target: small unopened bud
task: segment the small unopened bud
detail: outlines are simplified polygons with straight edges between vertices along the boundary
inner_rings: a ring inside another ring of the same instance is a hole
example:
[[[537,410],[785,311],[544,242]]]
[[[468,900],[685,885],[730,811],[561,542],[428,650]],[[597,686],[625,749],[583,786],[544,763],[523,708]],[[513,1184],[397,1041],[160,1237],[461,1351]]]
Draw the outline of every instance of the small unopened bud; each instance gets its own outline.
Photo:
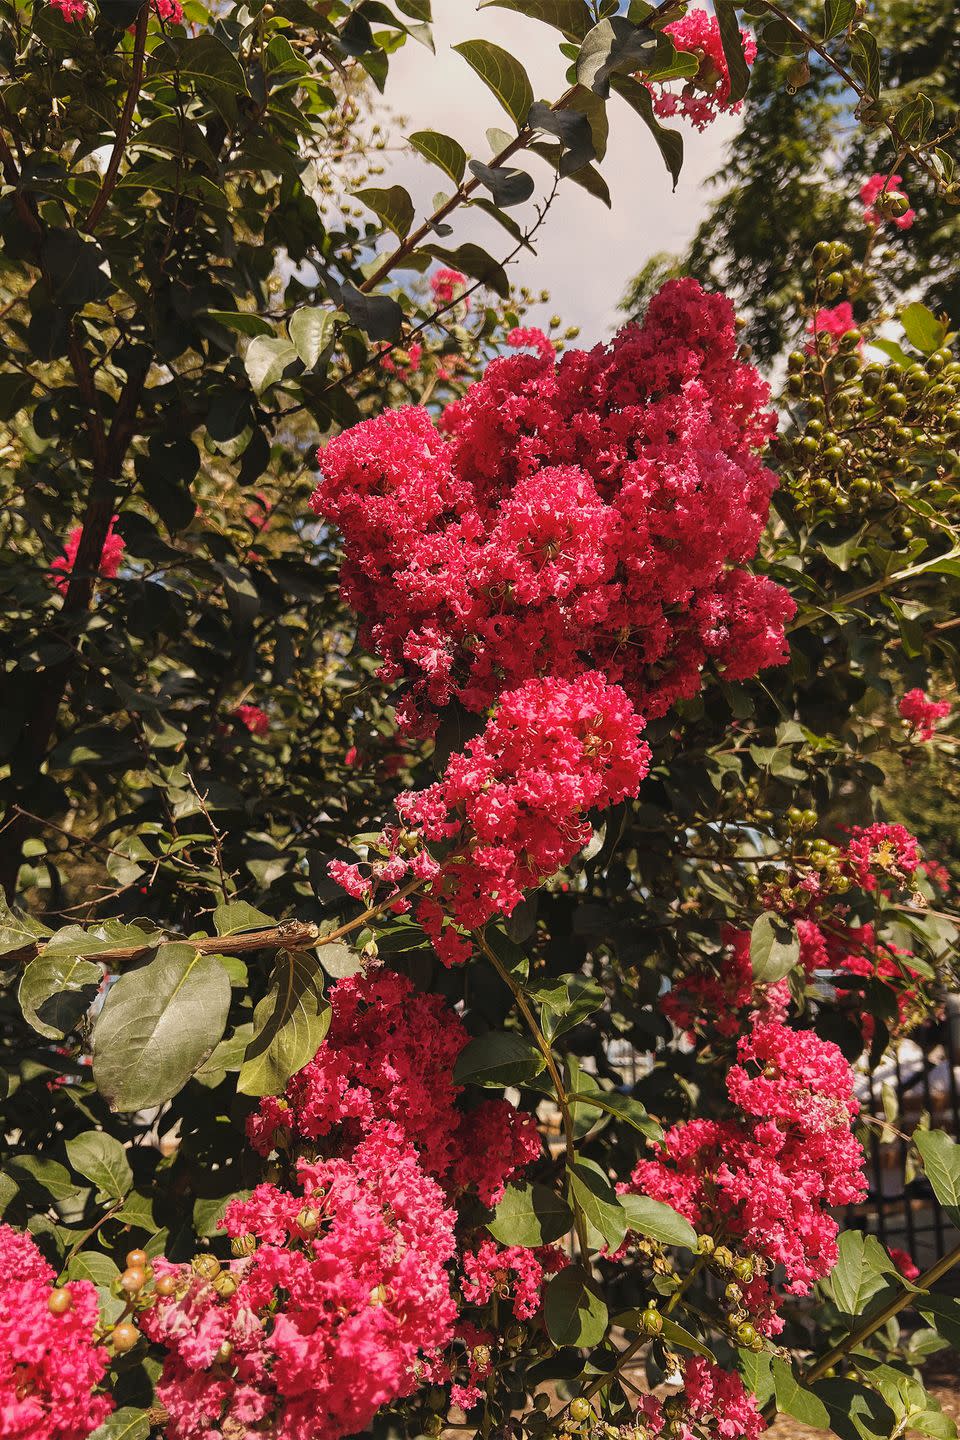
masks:
[[[201,1278],[212,1281],[220,1273],[221,1267],[220,1262],[213,1254],[202,1253],[194,1256],[191,1264],[193,1272]]]
[[[320,1224],[320,1217],[317,1211],[311,1207],[307,1206],[298,1213],[296,1222],[298,1227],[304,1235],[308,1237],[315,1234]]]
[[[388,1293],[386,1288],[383,1284],[379,1284],[370,1291],[369,1302],[371,1306],[379,1306],[385,1304],[388,1297]]]
[[[220,1363],[225,1363],[229,1362],[233,1354],[233,1346],[231,1342],[225,1340],[221,1344],[216,1353],[215,1360]]]
[[[222,1270],[212,1282],[214,1288],[222,1298],[227,1299],[237,1292],[238,1286],[237,1278],[230,1271]]]
[[[69,1311],[72,1307],[72,1296],[70,1290],[65,1286],[52,1289],[48,1297],[48,1310],[55,1315],[60,1315]]]
[[[233,1238],[231,1242],[231,1252],[235,1258],[243,1258],[251,1256],[256,1252],[257,1242],[254,1235],[248,1233]]]

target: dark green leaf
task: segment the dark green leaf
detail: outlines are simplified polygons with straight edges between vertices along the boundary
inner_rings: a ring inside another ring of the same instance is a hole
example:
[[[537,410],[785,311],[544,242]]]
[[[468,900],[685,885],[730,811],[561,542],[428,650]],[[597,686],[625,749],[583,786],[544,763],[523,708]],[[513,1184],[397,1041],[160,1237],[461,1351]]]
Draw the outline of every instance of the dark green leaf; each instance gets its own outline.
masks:
[[[481,0],[480,9],[495,6],[513,11],[548,24],[560,31],[571,40],[582,40],[591,26],[591,15],[583,0]]]
[[[82,1175],[96,1186],[100,1195],[109,1199],[122,1199],[131,1188],[133,1181],[132,1171],[125,1150],[118,1140],[102,1132],[90,1130],[66,1141],[67,1156],[72,1169]]]
[[[504,1086],[524,1083],[534,1078],[544,1067],[543,1055],[527,1040],[514,1032],[490,1031],[471,1040],[460,1053],[455,1064],[453,1076],[455,1083]]]
[[[123,1407],[114,1411],[90,1436],[88,1440],[146,1440],[150,1433],[151,1421],[146,1412],[132,1407]]]
[[[394,185],[386,188],[369,187],[353,192],[355,197],[375,213],[397,236],[401,240],[405,239],[413,223],[415,212],[413,201],[405,188],[399,185]]]
[[[467,242],[453,250],[432,244],[425,247],[432,256],[460,270],[472,278],[480,281],[504,299],[509,296],[509,281],[501,264],[492,257],[480,246],[471,242]]]
[[[938,1200],[954,1224],[960,1226],[960,1145],[940,1130],[925,1131],[917,1129],[912,1138],[922,1160],[925,1174]]]
[[[349,318],[373,340],[398,341],[401,335],[403,323],[403,310],[397,301],[388,296],[380,295],[367,295],[350,283],[346,283],[339,289],[339,301]]]
[[[738,1364],[745,1386],[754,1396],[759,1407],[764,1407],[774,1394],[774,1384],[771,1372],[771,1354],[767,1351],[756,1352],[740,1348],[738,1352]]]
[[[568,1168],[568,1180],[571,1203],[584,1215],[592,1227],[612,1251],[616,1250],[623,1240],[627,1227],[627,1217],[618,1197],[606,1175],[594,1162],[581,1158]]]
[[[608,1324],[607,1308],[592,1279],[577,1266],[570,1266],[552,1277],[547,1286],[544,1307],[544,1315],[548,1335],[556,1346],[592,1347],[602,1339]]]
[[[813,1392],[800,1384],[796,1379],[790,1364],[778,1356],[773,1356],[772,1370],[777,1408],[780,1412],[788,1414],[803,1424],[822,1429],[830,1429],[830,1418],[826,1406]]]
[[[715,0],[714,8],[719,27],[724,56],[727,63],[729,78],[728,103],[733,104],[741,101],[747,91],[749,84],[750,72],[744,55],[743,44],[736,7],[732,0]]]
[[[907,338],[914,347],[926,354],[931,354],[943,345],[948,329],[947,324],[937,318],[929,308],[917,301],[906,306],[900,313],[900,320]]]
[[[799,960],[800,948],[795,928],[770,912],[765,912],[755,921],[751,930],[750,955],[754,978],[758,984],[772,984],[786,976],[794,967]]]
[[[502,1245],[532,1248],[555,1242],[571,1230],[573,1218],[570,1208],[562,1197],[543,1184],[508,1185],[492,1219],[486,1227]]]
[[[574,109],[554,109],[542,102],[537,102],[531,108],[528,118],[528,124],[531,129],[544,131],[560,140],[566,152],[560,161],[559,172],[563,176],[573,174],[595,158],[595,153],[592,130],[586,114]]]
[[[644,67],[645,62],[653,57],[657,50],[657,36],[653,31],[633,23],[624,16],[615,16],[603,20],[591,29],[583,43],[576,64],[576,77],[578,83],[602,96],[608,95],[611,77],[615,75],[631,75]]]
[[[872,96],[876,96],[879,90],[881,70],[878,43],[873,34],[861,25],[852,37],[850,44],[851,63],[854,72],[861,81],[866,91]]]
[[[275,926],[277,921],[244,901],[224,903],[215,909],[213,915],[214,928],[218,936],[226,936],[246,931],[254,931]]]
[[[408,142],[427,160],[445,172],[458,187],[463,179],[467,158],[464,149],[455,139],[436,131],[418,131],[407,137]]]
[[[839,1236],[839,1259],[824,1286],[841,1313],[852,1319],[861,1317],[869,1302],[899,1279],[892,1262],[877,1239],[862,1232],[849,1230]]]
[[[661,1139],[663,1134],[661,1126],[649,1116],[641,1103],[632,1097],[624,1095],[616,1091],[599,1091],[594,1092],[571,1094],[568,1098],[572,1101],[601,1109],[626,1123],[650,1139],[657,1141]]]
[[[534,99],[532,88],[524,67],[512,54],[489,41],[481,39],[468,41],[452,46],[454,50],[462,56],[494,94],[520,130],[523,126]]]
[[[824,0],[823,38],[827,40],[832,39],[847,28],[856,15],[856,0]]]
[[[281,1094],[291,1076],[314,1058],[330,1025],[330,1006],[324,997],[322,971],[314,954],[300,951],[282,951],[277,957],[268,993],[254,1010],[254,1034],[246,1053],[238,1081],[238,1091],[243,1094],[257,1096]]]
[[[97,964],[78,957],[40,954],[26,968],[20,982],[18,998],[25,1017],[32,1027],[47,1038],[61,1038],[73,1028],[89,1008],[99,989],[102,972]]]
[[[162,945],[153,962],[122,975],[108,996],[93,1032],[94,1081],[113,1109],[128,1112],[158,1106],[179,1092],[211,1052],[223,1034],[230,1001],[230,979],[216,955],[201,955],[189,944]]]
[[[665,1244],[683,1247],[695,1252],[697,1247],[697,1234],[690,1222],[668,1205],[648,1197],[628,1193],[620,1197],[631,1230]]]
[[[260,336],[273,335],[274,331],[270,322],[253,313],[236,311],[207,311],[205,317],[219,324],[252,338]]]
[[[490,190],[497,205],[505,208],[525,201],[533,194],[535,187],[532,177],[526,172],[518,169],[498,166],[492,167],[472,159],[469,163],[469,168],[476,179]]]

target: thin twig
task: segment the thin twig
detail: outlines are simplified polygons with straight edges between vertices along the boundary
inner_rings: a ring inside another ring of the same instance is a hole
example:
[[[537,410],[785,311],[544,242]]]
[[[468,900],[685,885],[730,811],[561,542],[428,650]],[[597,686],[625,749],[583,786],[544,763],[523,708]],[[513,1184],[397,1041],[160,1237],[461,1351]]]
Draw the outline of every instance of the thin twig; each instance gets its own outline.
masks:
[[[82,228],[89,233],[94,230],[106,207],[117,182],[121,163],[130,131],[143,77],[147,30],[150,13],[150,0],[145,0],[137,17],[134,39],[131,81],[117,128],[114,144],[98,194],[82,224]]]

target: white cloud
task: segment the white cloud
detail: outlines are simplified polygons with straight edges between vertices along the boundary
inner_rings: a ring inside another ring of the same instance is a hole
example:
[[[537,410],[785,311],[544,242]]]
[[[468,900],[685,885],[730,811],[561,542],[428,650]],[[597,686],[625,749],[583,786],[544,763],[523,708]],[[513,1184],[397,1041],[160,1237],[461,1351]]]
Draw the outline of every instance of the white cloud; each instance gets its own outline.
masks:
[[[616,307],[630,277],[658,250],[683,250],[710,202],[706,180],[721,162],[724,145],[736,129],[736,121],[720,120],[702,135],[684,124],[685,162],[676,193],[654,142],[639,118],[617,96],[610,100],[611,140],[602,168],[614,201],[611,212],[569,179],[563,183],[545,224],[536,238],[537,256],[524,252],[511,270],[513,282],[551,291],[549,311],[560,313],[565,323],[579,324],[586,342],[602,337],[618,322]],[[566,60],[558,51],[559,34],[543,24],[491,7],[476,13],[462,0],[434,0],[436,57],[411,41],[392,58],[386,98],[393,111],[408,123],[392,136],[382,183],[404,183],[415,200],[419,217],[428,212],[433,194],[451,186],[444,174],[402,145],[402,133],[431,128],[455,136],[473,157],[487,161],[491,155],[484,133],[488,127],[510,129],[510,122],[495,98],[451,45],[467,39],[486,38],[512,52],[525,64],[537,97],[552,101],[564,91]],[[511,240],[488,216],[458,211],[449,245],[476,238],[498,257],[508,250]],[[546,167],[534,157],[520,157],[538,180],[538,194],[548,185]],[[530,202],[510,212],[521,222],[533,213]]]

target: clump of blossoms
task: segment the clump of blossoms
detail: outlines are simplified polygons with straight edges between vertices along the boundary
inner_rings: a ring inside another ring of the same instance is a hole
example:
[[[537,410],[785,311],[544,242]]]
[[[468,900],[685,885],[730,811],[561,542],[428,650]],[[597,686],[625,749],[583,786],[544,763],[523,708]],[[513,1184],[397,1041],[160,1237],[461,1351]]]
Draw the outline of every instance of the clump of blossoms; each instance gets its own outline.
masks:
[[[50,569],[57,573],[53,582],[58,591],[63,595],[67,593],[82,537],[84,527],[76,526],[70,533],[64,545],[64,554],[53,560]],[[122,538],[113,531],[120,516],[113,515],[104,542],[98,569],[99,576],[108,579],[115,577],[121,565],[126,545]],[[67,0],[68,5],[75,0]]]
[[[457,1105],[463,1089],[451,1079],[455,1061],[470,1038],[461,1020],[442,997],[415,991],[410,979],[384,969],[343,979],[333,988],[331,1026],[315,1058],[290,1080],[283,1098],[266,1097],[248,1123],[248,1137],[260,1154],[306,1142],[327,1152],[346,1156],[375,1127],[387,1121],[403,1134],[404,1142],[414,1148],[424,1169],[452,1196],[473,1189],[484,1204],[495,1205],[507,1181],[542,1152],[534,1119],[501,1099],[491,1099],[466,1112]]]
[[[670,36],[677,50],[693,54],[699,61],[698,71],[678,92],[670,88],[668,82],[646,81],[654,97],[654,112],[663,119],[678,116],[687,117],[697,129],[703,130],[722,113],[739,114],[742,108],[742,100],[731,104],[729,72],[716,16],[696,7],[678,20],[664,27],[664,33]],[[757,56],[757,45],[748,31],[740,30],[744,56],[747,65],[752,65]]]
[[[460,271],[446,267],[440,267],[429,276],[432,295],[435,302],[440,305],[447,305],[460,298],[465,309],[470,309],[470,297],[461,295],[467,284],[467,277]]]
[[[808,331],[814,338],[814,342],[821,336],[828,336],[834,343],[845,335],[858,329],[851,303],[845,300],[832,307],[820,307],[808,322]],[[815,351],[815,342],[807,346],[810,353]]]
[[[837,1225],[829,1210],[858,1201],[865,1192],[862,1152],[849,1127],[857,1111],[852,1070],[837,1046],[809,1032],[797,1032],[780,1023],[759,1021],[738,1041],[736,1061],[727,1074],[726,1090],[735,1114],[727,1120],[695,1119],[669,1129],[655,1157],[638,1162],[628,1188],[672,1205],[708,1237],[722,1235],[723,1244],[708,1248],[720,1273],[741,1280],[742,1304],[762,1333],[777,1334],[782,1328],[777,1292],[764,1276],[782,1265],[785,1293],[804,1294],[837,1263]]]
[[[757,455],[774,428],[768,388],[752,365],[739,360],[731,302],[688,279],[669,282],[652,301],[642,325],[626,326],[610,344],[557,356],[547,341],[538,352],[502,356],[434,423],[426,408],[407,407],[385,413],[336,437],[318,455],[321,477],[311,502],[315,511],[338,525],[344,540],[343,593],[363,619],[363,638],[383,660],[383,679],[407,682],[397,715],[404,729],[433,734],[439,712],[453,700],[478,713],[534,676],[571,680],[592,669],[619,685],[644,717],[664,715],[677,700],[697,694],[707,664],[735,681],[786,659],[784,624],[795,608],[783,588],[742,568],[754,556],[776,482]]]
[[[713,966],[709,967],[703,962],[679,979],[661,999],[659,1006],[676,1027],[693,1037],[697,1032],[715,1031],[718,1036],[729,1039],[738,1035],[746,1024],[759,1020],[784,1020],[790,1004],[789,986],[785,979],[768,985],[755,981],[750,953],[751,932],[727,925],[721,935],[723,951]]]
[[[263,709],[255,705],[247,703],[239,706],[233,712],[234,717],[253,735],[257,737],[262,737],[269,733],[270,726],[269,717]]]
[[[877,173],[871,176],[861,187],[860,197],[864,204],[864,221],[868,226],[877,227],[885,223],[891,223],[897,228],[903,230],[911,228],[916,218],[916,211],[910,207],[908,197],[902,189],[902,176]]]
[[[800,947],[800,962],[808,976],[819,974],[830,977],[840,1001],[851,995],[859,1000],[859,992],[846,989],[842,984],[843,974],[876,980],[891,990],[897,1009],[898,1029],[905,1029],[921,1009],[921,977],[910,965],[912,954],[887,941],[881,942],[872,923],[849,927],[836,917],[818,923],[809,919],[799,919],[796,924]],[[852,1018],[859,1023],[867,1041],[873,1035],[874,1019],[857,1004]]]
[[[418,1157],[397,1126],[384,1122],[373,1127],[347,1158],[298,1163],[298,1192],[260,1184],[247,1200],[235,1200],[228,1206],[223,1224],[242,1255],[224,1271],[212,1256],[199,1256],[192,1267],[158,1263],[157,1301],[142,1317],[144,1333],[167,1352],[156,1396],[169,1415],[169,1440],[205,1440],[210,1434],[269,1434],[277,1440],[331,1440],[366,1429],[379,1408],[416,1390],[424,1361],[435,1357],[451,1338],[457,1311],[446,1266],[455,1252],[454,1217],[437,1182],[424,1173]]]
[[[756,1440],[766,1425],[754,1397],[746,1389],[739,1375],[700,1357],[691,1357],[683,1362],[683,1378],[681,1391],[664,1401],[652,1394],[642,1395],[637,1402],[638,1420],[644,1431],[657,1436],[666,1431],[677,1440]]]
[[[925,743],[933,739],[936,723],[951,714],[951,704],[947,701],[938,702],[930,700],[920,688],[914,688],[904,693],[899,702],[899,714],[908,727],[910,735]]]
[[[369,897],[375,882],[386,882],[395,889],[410,875],[429,884],[429,896],[418,900],[417,916],[447,964],[467,959],[471,948],[444,919],[448,916],[467,929],[479,927],[495,913],[510,914],[528,888],[535,887],[570,861],[591,837],[587,811],[601,810],[636,792],[649,767],[649,748],[639,739],[643,724],[619,686],[607,684],[600,674],[586,673],[573,680],[534,679],[503,697],[481,735],[449,759],[443,777],[427,789],[402,795],[395,804],[406,829],[384,833],[390,859],[371,870],[333,861],[330,873],[356,897]],[[417,847],[421,839],[444,844],[444,859],[438,863]]]
[[[539,1309],[545,1277],[569,1265],[569,1258],[558,1246],[548,1245],[533,1249],[500,1246],[490,1239],[484,1239],[477,1250],[466,1252],[462,1258],[463,1276],[461,1286],[465,1300],[483,1305],[495,1297],[509,1308],[515,1319],[522,1321],[531,1318]]]
[[[108,1396],[97,1392],[108,1366],[108,1351],[93,1338],[99,1319],[97,1291],[89,1281],[72,1281],[62,1287],[54,1287],[55,1274],[29,1236],[0,1224],[0,1435],[6,1440],[85,1440],[109,1415],[114,1407]]]

